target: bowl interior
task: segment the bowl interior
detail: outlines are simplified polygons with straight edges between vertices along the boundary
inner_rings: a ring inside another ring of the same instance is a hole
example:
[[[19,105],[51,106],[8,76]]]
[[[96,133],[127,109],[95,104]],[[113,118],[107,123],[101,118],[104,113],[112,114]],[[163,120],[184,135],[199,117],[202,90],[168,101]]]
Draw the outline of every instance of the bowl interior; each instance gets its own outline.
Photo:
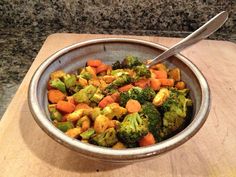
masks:
[[[64,55],[60,56],[49,65],[43,72],[39,81],[38,91],[38,99],[41,107],[45,114],[49,115],[47,107],[48,103],[47,96],[47,82],[49,79],[50,73],[56,70],[62,69],[66,72],[73,72],[80,67],[84,67],[88,59],[98,58],[104,61],[105,63],[110,64],[118,60],[122,60],[128,55],[138,56],[142,60],[151,59],[163,52],[163,50],[141,44],[136,43],[118,42],[109,42],[107,43],[99,43],[74,49],[69,52],[65,53]],[[181,70],[181,75],[182,79],[186,82],[187,86],[191,91],[191,95],[190,95],[193,100],[194,106],[193,115],[198,111],[200,107],[201,97],[201,89],[198,80],[195,75],[187,65],[181,60],[178,57],[174,56],[169,58],[166,62],[169,67],[179,67]]]
[[[76,140],[72,140],[54,127],[50,122],[49,115],[47,107],[48,103],[47,98],[47,83],[49,79],[50,73],[56,70],[62,69],[66,72],[71,72],[76,71],[77,68],[85,66],[87,60],[93,58],[98,58],[109,64],[113,63],[114,61],[121,60],[128,55],[138,56],[141,60],[151,59],[167,49],[160,45],[143,41],[133,40],[115,40],[109,39],[111,40],[100,40],[89,42],[82,44],[76,44],[63,49],[50,57],[39,67],[32,79],[29,91],[29,105],[36,121],[44,131],[54,139],[68,147],[79,152],[83,155],[89,156],[95,158],[113,161],[137,160],[155,155],[157,155],[172,149],[178,146],[189,139],[189,138],[194,135],[204,122],[205,118],[204,117],[207,112],[209,105],[206,104],[207,107],[204,111],[197,125],[190,127],[188,132],[180,136],[181,132],[173,137],[155,145],[145,148],[138,148],[123,151],[119,150],[118,151],[86,144],[80,142]],[[191,122],[194,122],[200,109],[202,106],[202,98],[203,94],[202,81],[208,89],[206,81],[197,68],[188,60],[182,56],[178,55],[170,58],[165,62],[171,67],[178,66],[181,70],[182,79],[186,82],[187,86],[191,91],[190,95],[193,101],[193,116]]]

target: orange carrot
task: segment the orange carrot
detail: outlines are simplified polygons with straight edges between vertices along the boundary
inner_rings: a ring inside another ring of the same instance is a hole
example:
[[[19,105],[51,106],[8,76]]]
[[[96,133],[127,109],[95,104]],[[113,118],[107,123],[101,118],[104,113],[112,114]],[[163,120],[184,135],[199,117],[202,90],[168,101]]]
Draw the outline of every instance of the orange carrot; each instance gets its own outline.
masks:
[[[126,108],[129,113],[133,113],[138,112],[141,110],[141,106],[139,102],[136,100],[130,99],[126,104]]]
[[[158,79],[167,79],[167,72],[163,70],[153,70],[151,71],[155,74],[155,78]]]
[[[98,105],[99,107],[103,108],[107,106],[107,105],[115,102],[113,98],[111,96],[107,96],[103,98]]]
[[[140,147],[147,146],[155,144],[155,139],[152,133],[148,132],[148,134],[141,139],[139,141],[139,145]]]
[[[96,72],[97,74],[105,71],[108,69],[108,65],[107,65],[103,63],[96,68]]]
[[[155,91],[160,89],[161,83],[159,79],[151,78],[150,79],[150,83],[151,89],[152,87],[154,91],[155,89]]]
[[[118,91],[123,92],[125,92],[131,89],[133,86],[132,84],[128,84],[128,85],[123,86],[119,88],[118,87]]]
[[[150,85],[148,84],[150,84],[148,79],[142,79],[134,83],[135,86],[137,86],[141,88],[145,88],[146,87]]]
[[[67,98],[68,102],[72,103],[72,104],[76,105],[76,103],[73,97],[74,96],[68,96]]]
[[[76,105],[75,110],[82,109],[87,109],[91,108],[88,104],[84,103],[80,103]]]
[[[59,101],[56,106],[56,108],[60,111],[67,113],[70,113],[74,111],[75,109],[75,105],[69,102],[65,101]]]
[[[87,61],[87,65],[93,67],[97,67],[101,65],[102,63],[102,61],[97,59],[91,59]]]
[[[119,92],[116,92],[111,95],[112,99],[116,102],[119,102],[120,94]]]
[[[51,89],[53,90],[49,90],[48,93],[48,98],[51,103],[57,103],[61,100],[64,100],[66,96],[65,95],[65,94],[58,90]]]
[[[159,79],[161,83],[162,86],[169,86],[170,87],[174,86],[174,79]]]

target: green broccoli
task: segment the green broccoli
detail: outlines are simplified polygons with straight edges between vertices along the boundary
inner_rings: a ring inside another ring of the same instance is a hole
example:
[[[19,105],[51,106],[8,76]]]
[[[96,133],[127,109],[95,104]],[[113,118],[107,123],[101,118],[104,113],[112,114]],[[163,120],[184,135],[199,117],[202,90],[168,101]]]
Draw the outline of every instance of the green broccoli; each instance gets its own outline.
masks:
[[[187,95],[189,90],[188,89],[180,90],[175,89],[171,89],[169,98],[164,102],[161,108],[164,112],[163,121],[163,128],[160,132],[161,136],[165,138],[182,127],[186,121],[187,114],[188,110],[188,107],[192,106],[192,102],[191,99],[187,98]]]
[[[73,95],[73,97],[77,103],[83,103],[81,102],[88,103],[90,102],[90,98],[92,98],[95,93],[96,93],[97,89],[96,87],[92,85],[90,85],[86,86],[86,87],[82,89],[78,92]]]
[[[104,131],[104,132],[93,135],[89,140],[89,143],[94,144],[100,146],[107,147],[111,147],[118,142],[118,140],[116,134],[116,130],[113,128],[109,128]]]
[[[97,107],[96,107],[91,111],[90,116],[93,121],[95,121],[96,117],[98,117],[101,113],[101,108]]]
[[[117,70],[112,70],[111,73],[112,77],[113,76],[119,77],[123,75],[128,75],[129,73],[123,69],[115,69]]]
[[[119,126],[117,130],[117,134],[118,138],[119,139],[128,147],[133,147],[133,145],[137,143],[140,139],[148,133],[148,122],[147,118],[143,117],[139,117],[141,116],[137,113],[133,113],[126,116]]]
[[[76,85],[72,87],[71,86],[68,90],[67,88],[68,94],[68,95],[72,95],[76,93],[76,92],[80,92],[79,91],[84,88],[82,87],[84,86],[80,85],[80,83],[76,82]]]
[[[139,87],[133,87],[133,88],[128,91],[129,92],[124,92],[120,93],[120,105],[124,107],[125,107],[126,104],[129,99],[133,99],[139,101],[141,104],[145,102],[146,101],[152,101],[156,94],[154,90],[153,89],[149,87],[142,89]]]
[[[143,63],[139,61],[137,57],[131,56],[127,56],[122,62],[123,69],[124,68],[134,68],[132,67],[140,65]]]
[[[142,94],[146,101],[152,102],[155,96],[156,96],[156,92],[150,87],[147,87],[142,90]]]
[[[126,74],[124,74],[122,75],[116,79],[106,87],[105,92],[110,93],[111,93],[115,92],[117,88],[130,83],[132,80],[130,76]]]
[[[62,119],[62,114],[55,108],[53,109],[51,109],[49,110],[50,114],[50,118],[53,120],[61,121]]]
[[[89,129],[79,135],[83,138],[81,139],[88,140],[95,132],[95,130],[91,128],[89,128]]]
[[[56,123],[56,127],[62,131],[63,132],[65,132],[69,130],[70,129],[74,128],[74,126],[72,122],[68,121],[66,122],[60,122]]]
[[[136,66],[135,65],[134,70],[136,73],[136,79],[140,79],[138,78],[143,77],[150,78],[151,77],[151,73],[150,70],[145,66],[147,65],[141,64],[143,65]]]
[[[66,93],[66,87],[64,83],[58,78],[52,80],[51,79],[49,83],[50,85],[50,86],[59,90],[63,92],[64,93]]]
[[[67,74],[63,76],[63,80],[67,89],[68,89],[76,85],[76,81],[77,79],[75,75],[71,74]]]
[[[102,114],[109,118],[109,119],[113,119],[115,117],[118,119],[120,119],[123,115],[127,113],[127,110],[124,108],[120,106],[118,106],[120,105],[116,103],[112,103],[108,105],[102,110]]]
[[[79,76],[80,77],[85,79],[88,80],[92,78],[92,74],[87,71],[83,70],[82,70]]]
[[[113,63],[112,66],[112,70],[121,69],[123,68],[122,64],[119,62],[121,61],[117,61]]]
[[[148,118],[148,126],[149,130],[154,136],[158,143],[159,140],[160,142],[160,138],[158,132],[160,129],[162,125],[162,120],[161,116],[159,112],[153,104],[149,102],[145,102],[142,106],[142,114]]]
[[[99,103],[101,101],[104,96],[102,93],[102,92],[98,87],[97,90],[93,96],[92,96],[90,100],[96,103]]]
[[[130,97],[129,93],[127,92],[122,92],[120,93],[119,104],[123,107],[125,107],[127,102],[129,101]]]

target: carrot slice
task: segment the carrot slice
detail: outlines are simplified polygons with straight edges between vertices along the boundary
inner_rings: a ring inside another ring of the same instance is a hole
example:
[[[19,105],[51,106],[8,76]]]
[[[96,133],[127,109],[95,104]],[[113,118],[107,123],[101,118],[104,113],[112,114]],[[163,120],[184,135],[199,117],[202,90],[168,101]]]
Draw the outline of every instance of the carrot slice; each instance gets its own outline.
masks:
[[[118,92],[116,92],[111,95],[112,99],[116,102],[118,102],[120,97],[120,93]]]
[[[119,88],[118,87],[118,91],[123,92],[125,92],[131,89],[133,86],[132,84],[128,84],[128,85],[123,86]]]
[[[66,96],[65,95],[65,94],[58,90],[51,89],[53,90],[49,90],[48,93],[48,98],[51,103],[57,103],[61,100],[64,100]]]
[[[158,79],[167,79],[167,72],[163,70],[153,70],[151,71],[155,74],[155,78]]]
[[[76,105],[75,110],[82,109],[87,109],[91,108],[88,104],[84,103],[80,103]]]
[[[72,104],[76,105],[76,101],[74,100],[73,96],[68,96],[67,98],[68,102],[72,103]]]
[[[57,108],[58,110],[66,113],[70,113],[74,111],[75,109],[75,105],[69,102],[65,101],[59,101],[56,106],[56,110]]]
[[[152,145],[155,144],[155,139],[152,133],[148,132],[148,134],[141,139],[139,140],[139,144],[141,147],[146,146]]]
[[[148,79],[142,79],[134,83],[135,86],[137,86],[141,88],[145,88],[146,87],[150,85],[148,84],[150,84]]]
[[[97,59],[91,59],[87,61],[87,65],[93,67],[97,67],[101,65],[102,63],[102,61]]]
[[[130,99],[126,104],[126,108],[129,113],[133,113],[138,112],[141,110],[141,104],[136,100]]]
[[[159,79],[161,83],[162,86],[169,86],[170,87],[174,86],[174,79]]]
[[[99,102],[98,106],[102,108],[106,107],[107,105],[115,102],[113,98],[111,96],[107,96],[105,97]]]
[[[97,74],[105,71],[108,69],[108,65],[107,65],[103,63],[96,68],[96,72]]]
[[[156,91],[159,90],[161,85],[161,81],[159,79],[151,78],[150,79],[150,84],[151,88],[154,88],[152,89]]]

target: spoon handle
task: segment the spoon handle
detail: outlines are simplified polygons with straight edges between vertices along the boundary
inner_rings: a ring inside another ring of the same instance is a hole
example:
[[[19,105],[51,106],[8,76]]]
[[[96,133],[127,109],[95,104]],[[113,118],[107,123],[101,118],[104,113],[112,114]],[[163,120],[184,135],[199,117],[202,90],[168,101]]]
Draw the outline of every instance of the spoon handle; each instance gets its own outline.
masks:
[[[161,62],[167,58],[175,54],[192,45],[198,42],[203,39],[207,38],[209,36],[221,27],[225,22],[228,18],[228,14],[226,11],[222,11],[206,23],[191,34],[189,35],[178,43],[173,46],[172,47],[153,59],[151,61],[147,66],[148,68],[153,65]]]

